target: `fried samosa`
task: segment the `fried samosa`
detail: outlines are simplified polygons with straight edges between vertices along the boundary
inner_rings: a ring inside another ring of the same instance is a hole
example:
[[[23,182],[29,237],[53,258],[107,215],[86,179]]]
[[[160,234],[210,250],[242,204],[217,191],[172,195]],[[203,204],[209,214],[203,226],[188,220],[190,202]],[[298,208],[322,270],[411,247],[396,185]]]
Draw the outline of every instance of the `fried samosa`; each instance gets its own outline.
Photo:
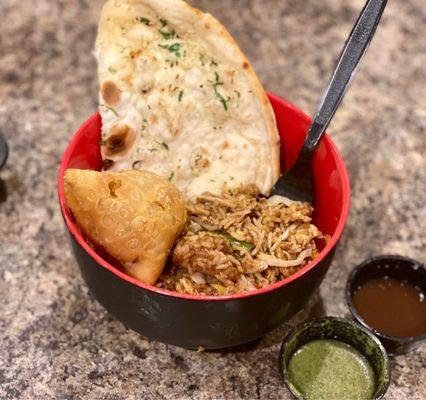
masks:
[[[92,243],[103,248],[123,265],[128,274],[146,284],[155,284],[163,269],[170,251],[174,244],[186,221],[186,211],[185,202],[179,190],[164,178],[146,171],[130,170],[118,172],[99,172],[90,170],[68,169],[64,176],[65,198],[80,228]]]

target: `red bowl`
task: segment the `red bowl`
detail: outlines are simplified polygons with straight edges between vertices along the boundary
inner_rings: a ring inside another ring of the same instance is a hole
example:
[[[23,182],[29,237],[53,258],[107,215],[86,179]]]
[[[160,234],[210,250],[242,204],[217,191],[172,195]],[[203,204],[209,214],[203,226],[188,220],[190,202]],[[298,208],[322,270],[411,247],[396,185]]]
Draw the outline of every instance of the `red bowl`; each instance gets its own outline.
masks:
[[[86,121],[74,136],[64,154],[59,171],[58,190],[61,211],[71,239],[71,246],[85,282],[97,300],[113,315],[128,327],[152,339],[184,347],[214,349],[237,345],[257,339],[287,320],[302,308],[311,295],[320,285],[330,265],[335,248],[344,228],[349,209],[350,189],[348,176],[343,160],[330,138],[325,134],[313,156],[313,172],[315,188],[315,206],[314,223],[327,237],[317,258],[295,274],[284,280],[264,288],[240,294],[215,297],[186,295],[144,284],[129,276],[117,265],[106,260],[89,246],[79,231],[65,201],[63,183],[63,173],[69,168],[101,170],[101,159],[99,144],[101,129],[101,118],[97,112]],[[268,95],[275,113],[282,142],[281,163],[283,171],[293,163],[303,143],[311,119],[291,104],[274,95]]]

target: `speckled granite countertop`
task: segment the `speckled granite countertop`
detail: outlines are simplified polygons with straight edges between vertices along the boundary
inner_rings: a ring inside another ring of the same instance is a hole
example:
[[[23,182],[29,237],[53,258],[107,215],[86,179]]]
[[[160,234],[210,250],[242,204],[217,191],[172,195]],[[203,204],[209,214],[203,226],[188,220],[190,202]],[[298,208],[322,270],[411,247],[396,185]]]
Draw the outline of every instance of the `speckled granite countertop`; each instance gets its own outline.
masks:
[[[425,260],[424,222],[426,218],[426,139],[426,11],[423,0],[392,0],[359,74],[329,130],[346,160],[352,183],[352,207],[347,227],[331,269],[309,311],[304,311],[291,322],[268,335],[254,346],[233,352],[198,353],[146,340],[112,318],[88,293],[69,250],[56,198],[56,175],[61,155],[76,128],[95,110],[97,103],[96,66],[91,54],[101,0],[0,0],[0,131],[9,139],[11,150],[9,162],[0,175],[0,399],[290,399],[280,382],[277,370],[277,356],[281,340],[290,326],[312,314],[347,315],[342,292],[350,268],[368,256],[381,253],[399,253]],[[350,27],[364,0],[240,0],[204,1],[193,3],[217,16],[225,23],[252,61],[267,89],[282,95],[308,112],[312,113]],[[426,347],[409,355],[393,359],[392,383],[386,399],[426,399]]]

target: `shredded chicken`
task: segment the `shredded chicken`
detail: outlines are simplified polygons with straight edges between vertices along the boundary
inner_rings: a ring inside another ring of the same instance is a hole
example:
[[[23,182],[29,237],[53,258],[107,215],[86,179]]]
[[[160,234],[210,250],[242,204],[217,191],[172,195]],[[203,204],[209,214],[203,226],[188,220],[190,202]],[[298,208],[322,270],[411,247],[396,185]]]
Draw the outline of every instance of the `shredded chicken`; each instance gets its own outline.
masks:
[[[157,285],[168,289],[191,294],[222,295],[257,289],[276,282],[294,273],[316,257],[318,253],[316,240],[322,239],[322,233],[311,223],[312,207],[309,203],[296,202],[278,196],[268,199],[261,195],[254,185],[248,185],[219,196],[207,193],[189,202],[187,208],[189,216],[189,221],[171,253],[169,266],[163,273]]]

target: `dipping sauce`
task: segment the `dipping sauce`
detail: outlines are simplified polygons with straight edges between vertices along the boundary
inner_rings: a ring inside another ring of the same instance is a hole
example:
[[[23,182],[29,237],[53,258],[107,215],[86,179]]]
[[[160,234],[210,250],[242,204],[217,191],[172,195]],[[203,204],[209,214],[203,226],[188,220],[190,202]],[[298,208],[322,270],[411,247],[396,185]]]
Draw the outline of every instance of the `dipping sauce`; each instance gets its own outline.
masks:
[[[381,333],[402,338],[426,334],[426,302],[424,294],[418,289],[406,282],[391,278],[373,279],[362,285],[353,295],[352,299],[354,306],[359,314],[367,324]]]
[[[368,361],[358,350],[343,342],[331,339],[321,339],[312,341],[300,347],[291,358],[288,365],[288,378],[296,389],[308,400],[327,400],[334,399],[357,400],[365,400],[373,398],[375,390],[375,380],[374,373]]]

